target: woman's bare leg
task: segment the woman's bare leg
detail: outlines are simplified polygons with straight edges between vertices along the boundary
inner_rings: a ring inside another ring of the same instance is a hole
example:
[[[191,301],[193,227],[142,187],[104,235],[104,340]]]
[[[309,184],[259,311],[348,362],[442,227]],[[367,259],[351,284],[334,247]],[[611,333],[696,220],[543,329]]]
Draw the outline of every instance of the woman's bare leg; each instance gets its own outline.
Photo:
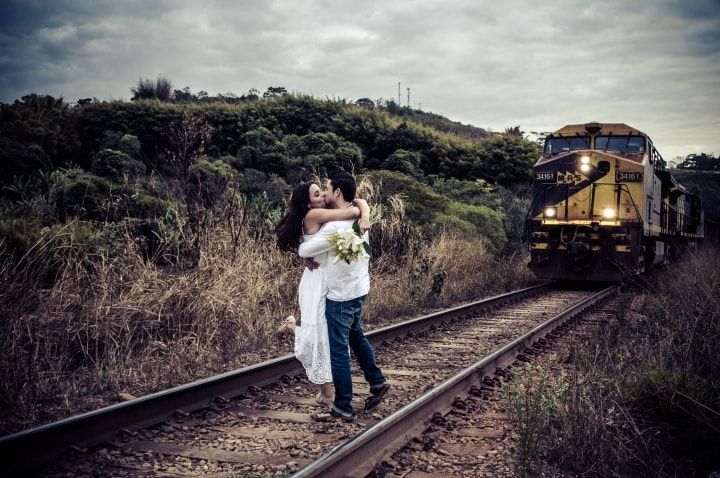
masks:
[[[324,400],[328,400],[332,401],[334,398],[334,388],[332,383],[325,383],[320,385],[320,392]]]

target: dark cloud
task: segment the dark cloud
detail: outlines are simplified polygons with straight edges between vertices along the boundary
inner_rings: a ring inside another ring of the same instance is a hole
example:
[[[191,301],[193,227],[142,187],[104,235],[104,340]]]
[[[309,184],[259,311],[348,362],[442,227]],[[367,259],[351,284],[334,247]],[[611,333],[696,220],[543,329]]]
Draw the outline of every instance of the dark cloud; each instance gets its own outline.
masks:
[[[73,101],[79,97],[129,98],[129,88],[141,77],[168,76],[178,88],[189,86],[195,91],[243,93],[249,89],[279,86],[320,97],[354,98],[397,98],[397,82],[402,82],[402,103],[410,86],[412,104],[454,119],[498,130],[518,124],[525,130],[551,130],[568,123],[592,120],[629,122],[654,137],[667,156],[703,151],[720,153],[715,133],[720,126],[720,15],[717,0],[688,1],[588,2],[561,0],[544,5],[518,0],[497,3],[466,0],[418,0],[413,2],[276,0],[230,1],[63,1],[5,1],[0,4],[0,101],[10,101],[29,92],[49,93]]]
[[[711,18],[717,19],[720,15],[720,0],[661,0],[658,3],[669,11],[673,15],[684,19],[693,20],[701,20]]]

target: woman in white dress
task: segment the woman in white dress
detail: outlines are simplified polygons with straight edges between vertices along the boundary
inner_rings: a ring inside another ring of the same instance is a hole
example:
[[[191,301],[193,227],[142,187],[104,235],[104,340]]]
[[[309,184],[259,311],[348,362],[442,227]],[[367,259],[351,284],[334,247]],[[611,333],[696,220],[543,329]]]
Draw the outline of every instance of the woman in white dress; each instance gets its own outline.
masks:
[[[313,259],[319,264],[316,269],[305,268],[298,288],[298,295],[301,323],[296,325],[294,317],[290,316],[278,331],[278,335],[294,334],[294,353],[305,369],[308,379],[313,383],[320,385],[320,392],[317,397],[319,403],[330,406],[333,400],[332,383],[328,334],[325,316],[326,268],[329,253],[325,253]],[[353,200],[353,207],[345,209],[326,209],[324,194],[318,185],[310,183],[302,183],[292,191],[289,210],[280,221],[276,230],[278,248],[296,253],[301,240],[306,240],[316,234],[327,222],[359,218],[361,228],[366,229],[369,224],[369,208],[366,201],[359,199]]]

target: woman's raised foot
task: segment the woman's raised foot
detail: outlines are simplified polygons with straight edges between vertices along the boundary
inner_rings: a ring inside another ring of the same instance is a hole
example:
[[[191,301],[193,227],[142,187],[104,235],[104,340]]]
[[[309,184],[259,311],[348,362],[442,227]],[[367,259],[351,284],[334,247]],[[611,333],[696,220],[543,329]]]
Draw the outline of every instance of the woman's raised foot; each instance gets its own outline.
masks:
[[[296,325],[296,320],[293,315],[289,315],[285,320],[281,326],[277,329],[276,333],[276,337],[280,339],[287,335],[294,334]]]

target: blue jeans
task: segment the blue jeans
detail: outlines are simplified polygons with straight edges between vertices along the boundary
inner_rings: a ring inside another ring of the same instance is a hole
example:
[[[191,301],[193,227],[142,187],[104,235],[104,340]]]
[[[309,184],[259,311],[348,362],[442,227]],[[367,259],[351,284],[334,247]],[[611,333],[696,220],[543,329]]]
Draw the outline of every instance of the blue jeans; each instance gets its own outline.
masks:
[[[333,409],[338,413],[348,415],[353,413],[351,402],[353,394],[352,386],[349,348],[351,348],[364,374],[365,379],[370,385],[371,390],[377,390],[385,384],[386,379],[376,364],[373,350],[364,334],[361,323],[362,308],[367,295],[356,299],[338,302],[326,298],[326,308],[325,312],[327,321],[329,338],[332,375],[335,388],[335,397]]]

